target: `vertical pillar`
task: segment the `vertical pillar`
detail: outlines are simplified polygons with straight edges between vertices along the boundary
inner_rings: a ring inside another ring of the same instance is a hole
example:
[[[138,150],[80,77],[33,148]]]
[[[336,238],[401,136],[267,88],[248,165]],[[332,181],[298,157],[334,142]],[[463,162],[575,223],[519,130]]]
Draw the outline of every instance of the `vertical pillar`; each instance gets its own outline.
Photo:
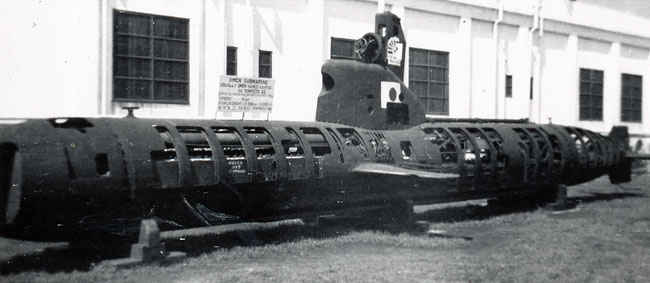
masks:
[[[502,45],[499,39],[499,28],[496,22],[493,29],[493,39],[495,48],[494,57],[495,55],[494,76],[495,74],[494,83],[494,111],[493,118],[496,119],[500,118],[499,112],[502,107],[500,104],[502,98],[503,80],[502,64],[503,60]]]
[[[642,108],[641,113],[642,125],[642,132],[646,133],[650,133],[650,95],[647,94],[650,93],[650,52],[646,52],[645,64],[646,68],[643,72],[643,77],[647,79],[642,79]],[[650,153],[650,145],[647,145],[647,152]],[[650,167],[650,163],[648,166]]]
[[[619,124],[621,120],[621,75],[619,71],[619,60],[621,52],[621,42],[612,42],[608,55],[607,65],[604,73],[603,90],[603,115],[604,129],[609,129],[614,125]]]
[[[198,110],[197,117],[204,117],[205,115],[206,93],[205,89],[206,85],[205,81],[206,77],[206,66],[205,62],[206,54],[206,13],[207,15],[206,6],[206,0],[202,0],[201,5],[201,19],[200,23],[199,48],[199,74],[198,101]]]
[[[225,74],[226,58],[226,46],[233,41],[229,40],[232,36],[232,9],[230,1],[221,0],[219,1],[206,1],[205,14],[205,46],[204,65],[205,69],[204,80],[205,80],[204,87],[204,113],[203,118],[216,118],[216,114],[220,76]]]
[[[547,122],[543,120],[542,115],[542,101],[544,98],[543,88],[542,88],[544,81],[544,65],[546,49],[544,45],[544,37],[540,34],[538,43],[537,44],[537,59],[535,62],[535,93],[533,101],[535,104],[535,112],[536,122],[541,124]]]
[[[512,62],[508,42],[505,40],[500,40],[498,48],[498,55],[501,59],[499,60],[497,68],[500,73],[499,74],[497,92],[499,106],[499,110],[497,114],[497,118],[501,118],[505,119],[507,116],[507,103],[510,98],[505,97],[506,82],[505,75],[511,75],[511,66]]]
[[[241,76],[254,77],[257,69],[255,65],[257,61],[257,52],[255,44],[255,31],[254,8],[252,5],[250,0],[247,0],[243,15],[245,19],[245,25],[239,30],[246,34],[240,54],[243,56],[238,56],[238,75]]]
[[[502,95],[501,94],[500,87],[504,77],[501,72],[502,68],[503,57],[501,51],[500,32],[499,25],[503,18],[503,4],[500,0],[498,3],[499,7],[497,11],[497,18],[493,24],[493,43],[495,48],[494,52],[495,56],[494,75],[495,73],[494,90],[494,118],[497,119],[500,117],[500,107]]]
[[[569,97],[573,97],[566,102],[572,104],[570,108],[573,115],[572,120],[569,124],[576,124],[579,120],[579,84],[578,47],[578,36],[575,34],[570,34],[568,38],[567,47],[567,60],[570,60],[570,64],[568,64],[572,70],[568,73],[570,74],[568,80],[569,83],[567,88]]]
[[[517,40],[514,45],[514,54],[509,58],[511,70],[513,77],[513,94],[512,98],[507,98],[507,111],[504,116],[505,118],[514,119],[526,118],[528,113],[529,89],[529,83],[531,74],[530,61],[529,32],[529,26],[519,26],[517,33]]]
[[[539,50],[535,43],[535,32],[528,31],[528,47],[529,67],[528,65],[529,72],[526,95],[526,103],[528,111],[527,118],[534,122],[535,117],[534,112],[534,100],[536,100],[535,85],[538,81],[537,70],[537,66],[539,59]]]
[[[110,82],[112,82],[110,75],[110,70],[113,68],[110,65],[109,57],[111,53],[109,49],[109,29],[111,26],[112,20],[110,16],[111,12],[109,0],[100,0],[99,3],[100,6],[99,11],[100,15],[99,20],[100,21],[99,28],[100,35],[99,44],[99,52],[98,56],[99,60],[99,70],[98,91],[99,95],[98,108],[98,115],[104,116],[112,114],[110,101],[111,93]]]
[[[315,120],[317,100],[319,92],[314,90],[320,90],[322,81],[321,79],[320,68],[325,59],[329,57],[327,53],[329,41],[326,31],[325,10],[325,0],[309,0],[308,5],[307,18],[310,29],[308,41],[314,43],[303,51],[307,53],[302,58],[308,58],[308,63],[302,71],[308,74],[309,85],[311,96],[308,101],[305,101],[305,105],[309,105],[308,111]]]
[[[541,120],[540,106],[541,100],[541,90],[542,76],[541,67],[543,58],[542,57],[543,50],[541,44],[541,38],[536,45],[533,41],[531,49],[533,53],[531,66],[532,66],[531,74],[533,78],[532,85],[529,87],[532,91],[532,100],[529,95],[530,110],[530,114],[529,118],[533,121],[537,123],[541,123],[545,122]]]
[[[471,118],[473,115],[472,102],[472,86],[473,82],[472,73],[472,17],[462,16],[459,22],[457,48],[457,55],[451,54],[451,56],[458,56],[454,59],[457,63],[458,68],[455,72],[458,74],[458,78],[453,80],[455,84],[456,91],[452,94],[449,95],[449,112],[450,116],[466,117]]]

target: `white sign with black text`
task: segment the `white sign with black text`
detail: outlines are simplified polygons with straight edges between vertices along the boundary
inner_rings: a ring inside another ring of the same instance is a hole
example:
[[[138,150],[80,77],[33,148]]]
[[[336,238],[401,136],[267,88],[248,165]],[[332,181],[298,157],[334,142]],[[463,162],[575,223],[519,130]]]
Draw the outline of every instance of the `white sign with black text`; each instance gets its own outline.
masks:
[[[262,78],[250,78],[227,76],[221,76],[218,93],[218,97],[217,112],[271,112],[272,108],[274,91],[274,79]]]
[[[389,65],[400,66],[401,66],[402,62],[403,48],[403,43],[401,43],[399,38],[397,36],[393,36],[388,40],[387,47],[387,61]]]

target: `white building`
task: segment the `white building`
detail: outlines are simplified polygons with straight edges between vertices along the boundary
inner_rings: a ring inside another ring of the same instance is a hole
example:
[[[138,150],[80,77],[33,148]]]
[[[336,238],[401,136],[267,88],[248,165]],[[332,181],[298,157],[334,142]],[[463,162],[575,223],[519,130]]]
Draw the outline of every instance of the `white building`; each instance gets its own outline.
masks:
[[[125,115],[122,106],[135,104],[141,107],[137,116],[208,118],[228,116],[216,111],[220,77],[228,72],[243,77],[271,76],[275,81],[275,96],[270,119],[313,121],[321,82],[320,65],[332,56],[349,56],[350,41],[374,29],[374,14],[382,4],[401,17],[407,43],[406,84],[422,96],[431,117],[529,118],[536,122],[574,125],[605,133],[614,125],[627,125],[635,138],[646,138],[646,151],[650,142],[650,61],[650,3],[644,0],[611,1],[599,0],[292,0],[277,1],[257,0],[76,0],[13,0],[0,11],[0,117],[90,116]]]

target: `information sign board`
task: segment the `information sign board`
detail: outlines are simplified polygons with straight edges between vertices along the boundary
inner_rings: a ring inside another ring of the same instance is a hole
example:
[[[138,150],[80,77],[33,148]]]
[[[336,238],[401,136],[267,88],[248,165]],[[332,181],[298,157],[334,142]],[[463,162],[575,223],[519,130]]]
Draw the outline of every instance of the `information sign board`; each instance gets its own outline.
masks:
[[[266,78],[251,78],[227,76],[222,76],[220,82],[218,94],[218,98],[217,111],[222,112],[271,112],[272,108],[274,89],[274,80]]]

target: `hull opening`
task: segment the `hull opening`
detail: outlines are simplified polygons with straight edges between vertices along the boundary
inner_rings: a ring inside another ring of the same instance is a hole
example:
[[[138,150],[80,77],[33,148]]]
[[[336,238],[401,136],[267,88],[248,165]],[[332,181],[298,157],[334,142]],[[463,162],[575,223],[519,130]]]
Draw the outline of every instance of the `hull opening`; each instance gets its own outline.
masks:
[[[0,144],[0,211],[1,215],[0,224],[4,225],[13,223],[18,213],[20,207],[22,178],[21,169],[21,159],[16,146],[12,144]]]

